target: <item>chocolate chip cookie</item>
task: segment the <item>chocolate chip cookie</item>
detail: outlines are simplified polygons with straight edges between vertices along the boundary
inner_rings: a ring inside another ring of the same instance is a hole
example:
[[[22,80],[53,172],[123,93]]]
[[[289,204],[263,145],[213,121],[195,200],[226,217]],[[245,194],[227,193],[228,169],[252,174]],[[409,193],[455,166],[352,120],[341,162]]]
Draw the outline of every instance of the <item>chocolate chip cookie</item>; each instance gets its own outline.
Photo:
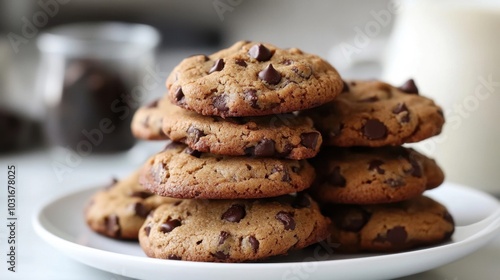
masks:
[[[315,55],[305,53],[296,48],[280,49],[270,44],[240,41],[228,48],[215,53],[209,56],[199,55],[184,59],[172,72],[169,76],[166,83],[169,92],[168,96],[173,103],[177,105],[204,115],[215,115],[223,117],[238,116],[256,116],[286,113],[318,106],[334,99],[342,91],[343,83],[335,69],[328,63]]]
[[[296,159],[303,159],[315,156],[319,150],[322,140],[320,133],[313,128],[312,121],[306,117],[299,117],[293,114],[284,114],[261,117],[235,118],[225,118],[205,116],[183,109],[172,104],[167,100],[160,100],[150,105],[139,109],[134,116],[132,124],[132,131],[137,137],[145,139],[169,139],[187,144],[191,148],[198,151],[224,155],[248,155],[260,157],[272,157]]]
[[[318,175],[311,192],[318,201],[324,202],[354,204],[372,204],[396,202],[409,199],[420,195],[426,190],[439,186],[444,180],[444,174],[435,161],[409,148],[388,146],[377,148],[355,147],[349,148],[328,147],[321,151],[318,156],[311,161]]]
[[[164,203],[171,203],[179,201],[175,199],[157,196],[146,190],[138,183],[139,172],[135,172],[124,180],[118,181],[114,180],[111,185],[93,195],[88,204],[85,211],[86,222],[92,230],[106,236],[118,239],[122,239],[137,240],[139,228],[142,226],[149,212]]]
[[[324,211],[332,220],[330,228],[331,235],[329,241],[341,245],[337,248],[337,252],[357,252],[361,251],[378,252],[393,252],[406,250],[422,246],[432,245],[449,240],[454,231],[454,222],[452,217],[444,206],[428,197],[421,196],[407,201],[397,203],[361,206],[357,205],[331,205],[324,207]]]
[[[142,248],[149,257],[176,260],[215,262],[243,262],[261,259],[272,256],[285,254],[289,251],[302,248],[325,239],[328,234],[329,220],[321,215],[318,205],[305,194],[300,193],[296,196],[288,195],[275,198],[255,200],[183,200],[176,204],[168,204],[158,207],[151,216],[147,218],[139,233],[139,241]]]
[[[431,100],[419,94],[414,82],[411,80],[398,88],[379,81],[352,81],[345,83],[344,90],[335,100],[318,108],[305,111],[301,114],[313,118],[315,127],[322,133],[324,144],[344,147],[353,146],[363,146],[376,147],[388,145],[400,145],[404,143],[411,143],[420,141],[440,133],[445,120],[442,109]]]
[[[314,179],[315,173],[311,165],[304,160],[299,161],[283,159],[243,157],[231,157],[198,152],[182,144],[171,142],[164,150],[147,161],[143,167],[140,182],[145,188],[158,195],[179,198],[228,199],[244,199],[270,197],[301,191],[309,187]]]

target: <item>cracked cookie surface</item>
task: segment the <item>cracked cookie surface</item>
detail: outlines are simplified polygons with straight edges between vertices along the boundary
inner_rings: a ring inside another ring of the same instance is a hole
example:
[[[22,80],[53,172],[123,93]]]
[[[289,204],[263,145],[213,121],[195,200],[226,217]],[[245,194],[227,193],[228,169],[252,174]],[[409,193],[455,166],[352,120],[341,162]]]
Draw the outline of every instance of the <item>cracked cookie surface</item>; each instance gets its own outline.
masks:
[[[148,217],[140,231],[139,236],[140,245],[149,257],[178,260],[216,262],[240,262],[257,260],[273,256],[285,254],[291,250],[300,249],[314,243],[319,242],[327,237],[329,220],[321,215],[318,205],[306,194],[300,193],[296,196],[288,195],[274,198],[254,200],[184,200],[177,204],[171,204],[160,206]]]
[[[327,62],[315,55],[305,53],[296,48],[280,49],[270,44],[240,41],[228,48],[215,53],[209,56],[199,55],[184,59],[172,72],[168,78],[166,84],[169,91],[168,96],[173,103],[203,115],[215,115],[223,117],[250,116],[257,116],[286,113],[318,106],[334,99],[342,89],[342,81],[336,70]]]
[[[417,142],[439,134],[444,123],[443,110],[430,99],[418,94],[418,90],[413,81],[410,80],[398,89],[386,83],[378,81],[351,81],[345,83],[344,90],[335,100],[315,109],[307,110],[300,114],[311,117],[316,128],[322,133],[324,145],[341,146],[345,147],[354,146],[363,146],[376,147]]]
[[[351,148],[325,147],[311,162],[315,168],[318,175],[311,191],[312,196],[320,202],[355,204],[371,204],[396,202],[412,198],[421,195],[424,191],[439,186],[444,180],[443,172],[434,160],[423,155],[410,148],[386,146],[388,147],[372,148],[359,147]]]
[[[137,240],[139,228],[141,227],[149,212],[164,203],[171,203],[179,201],[175,199],[157,196],[146,190],[138,183],[139,171],[136,171],[128,177],[122,180],[118,181],[113,180],[111,185],[93,195],[88,204],[85,210],[85,218],[88,225],[92,230],[99,233],[112,238],[121,239]]]
[[[423,246],[429,246],[449,240],[454,231],[454,220],[445,207],[432,199],[424,196],[420,196],[410,200],[396,203],[360,206],[356,205],[331,205],[323,206],[323,211],[331,220],[329,242],[340,244],[336,251],[349,253],[360,252],[396,252]]]
[[[250,155],[260,157],[274,157],[296,159],[302,159],[314,157],[318,152],[322,142],[321,134],[313,128],[312,121],[306,117],[299,117],[293,114],[284,114],[261,117],[231,118],[224,119],[216,116],[204,116],[171,104],[167,99],[163,99],[141,108],[135,113],[132,123],[132,130],[135,136],[144,139],[168,139],[186,144],[191,148],[198,151],[216,154],[237,156],[242,155]]]
[[[260,198],[277,196],[300,191],[310,187],[315,175],[314,170],[307,161],[269,158],[259,158],[243,156],[239,157],[224,156],[198,152],[183,144],[172,142],[162,151],[146,162],[142,170],[140,180],[141,184],[150,191],[159,195],[178,198],[193,198],[216,199]]]

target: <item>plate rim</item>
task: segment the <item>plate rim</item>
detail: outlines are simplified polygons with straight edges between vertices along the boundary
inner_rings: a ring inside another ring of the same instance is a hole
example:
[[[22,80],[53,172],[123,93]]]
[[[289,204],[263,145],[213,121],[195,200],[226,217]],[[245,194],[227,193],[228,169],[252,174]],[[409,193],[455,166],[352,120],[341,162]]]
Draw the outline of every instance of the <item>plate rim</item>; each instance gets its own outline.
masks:
[[[32,219],[32,225],[37,235],[43,240],[51,246],[57,249],[66,256],[92,267],[120,275],[120,271],[112,271],[97,265],[87,262],[80,257],[74,255],[68,254],[67,250],[63,250],[62,247],[66,248],[72,251],[78,251],[85,255],[89,255],[98,254],[105,258],[112,258],[116,261],[131,261],[135,263],[141,263],[149,265],[160,265],[165,266],[174,265],[179,268],[191,268],[194,264],[197,268],[204,269],[219,269],[223,268],[240,269],[284,269],[303,264],[301,261],[264,263],[215,263],[203,262],[181,261],[157,259],[140,256],[130,255],[94,248],[80,244],[64,238],[50,230],[45,226],[47,221],[44,217],[44,211],[54,204],[70,196],[78,196],[99,189],[98,185],[65,191],[40,203],[35,209]],[[472,192],[484,199],[491,200],[497,207],[486,217],[472,225],[476,224],[493,217],[493,223],[481,229],[465,239],[458,242],[449,243],[411,251],[396,253],[371,256],[364,256],[357,258],[330,260],[320,260],[310,261],[320,268],[324,268],[333,264],[338,265],[348,264],[354,265],[368,261],[374,261],[383,262],[397,257],[406,258],[416,255],[429,253],[431,255],[437,251],[447,251],[462,247],[466,249],[472,246],[473,248],[459,254],[455,257],[429,269],[437,267],[461,258],[485,245],[495,236],[495,232],[500,230],[500,202],[496,198],[489,194],[473,188],[450,182],[442,184],[463,191]],[[473,247],[475,243],[482,243],[479,246]],[[414,273],[425,271],[426,270],[419,270]],[[477,240],[486,237],[480,242]],[[413,274],[411,273],[400,276]]]

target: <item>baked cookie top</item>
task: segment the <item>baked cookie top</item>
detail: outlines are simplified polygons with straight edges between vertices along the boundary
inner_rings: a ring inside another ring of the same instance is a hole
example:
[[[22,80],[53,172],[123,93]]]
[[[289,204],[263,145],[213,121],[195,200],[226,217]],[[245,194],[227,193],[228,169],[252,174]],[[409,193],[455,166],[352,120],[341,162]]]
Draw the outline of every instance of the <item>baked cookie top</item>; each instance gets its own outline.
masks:
[[[300,114],[311,117],[316,128],[322,133],[324,145],[330,145],[347,147],[352,146],[361,146],[378,147],[388,145],[400,145],[404,143],[411,143],[420,141],[439,134],[445,121],[442,109],[430,99],[418,94],[418,90],[414,82],[410,80],[402,86],[397,88],[381,81],[350,81],[345,83],[344,90],[335,100],[315,109],[305,111]]]
[[[444,174],[434,160],[427,157],[410,148],[386,146],[388,147],[372,148],[360,147],[348,148],[328,147],[323,149],[317,157],[310,161],[315,168],[318,175],[313,188],[311,190],[313,197],[322,202],[354,204],[371,204],[397,202],[418,196],[426,190],[439,186],[444,180]]]
[[[94,194],[90,200],[85,210],[85,219],[90,228],[95,231],[106,236],[118,239],[124,239],[137,240],[139,228],[141,227],[149,212],[164,203],[171,203],[179,201],[175,199],[157,196],[146,190],[138,183],[139,172],[137,171],[121,181],[113,180],[112,184]]]
[[[330,230],[331,234],[329,242],[339,244],[337,252],[357,252],[361,251],[382,252],[393,252],[406,250],[418,247],[431,245],[449,240],[454,231],[454,222],[452,217],[444,206],[428,197],[420,196],[409,200],[397,203],[372,205],[329,205],[323,207],[323,212],[332,219]]]
[[[149,257],[178,260],[217,262],[242,262],[256,260],[284,254],[291,250],[303,248],[311,244],[321,241],[327,237],[329,220],[321,215],[318,205],[307,195],[300,193],[296,196],[288,195],[270,199],[248,200],[184,200],[180,203],[161,206],[147,219],[139,233],[139,240],[142,248]]]
[[[271,44],[245,41],[240,41],[230,47],[208,56],[202,55],[193,56],[185,59],[173,69],[166,82],[169,91],[168,96],[173,103],[177,105],[204,115],[215,115],[223,117],[238,116],[256,116],[285,113],[301,110],[318,106],[334,99],[342,89],[342,81],[337,72],[330,64],[317,56],[303,52],[297,48],[281,49]]]
[[[198,151],[216,154],[237,156],[242,155],[248,155],[260,157],[272,157],[296,159],[303,159],[313,157],[317,154],[322,142],[321,134],[313,128],[312,121],[306,117],[300,117],[293,114],[284,114],[260,117],[223,118],[214,116],[204,116],[188,110],[183,109],[172,104],[164,98],[152,104],[141,108],[136,112],[132,122],[132,131],[136,137],[144,139],[170,139],[177,142],[181,142]]]
[[[216,155],[195,151],[183,144],[172,142],[161,152],[145,163],[140,181],[148,190],[159,195],[178,198],[231,199],[246,199],[278,196],[303,190],[310,187],[315,176],[314,169],[304,160],[299,161],[293,160],[269,158],[235,157]]]

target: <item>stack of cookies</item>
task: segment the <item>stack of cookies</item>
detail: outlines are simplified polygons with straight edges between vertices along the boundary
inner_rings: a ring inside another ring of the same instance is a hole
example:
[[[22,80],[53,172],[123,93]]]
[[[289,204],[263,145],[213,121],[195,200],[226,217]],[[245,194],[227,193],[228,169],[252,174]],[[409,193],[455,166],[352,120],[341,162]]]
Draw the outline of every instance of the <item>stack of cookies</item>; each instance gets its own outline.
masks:
[[[87,224],[95,231],[113,238],[137,240],[147,255],[155,258],[198,261],[229,262],[251,261],[284,254],[291,250],[300,249],[327,238],[340,245],[337,250],[346,252],[367,251],[397,251],[447,240],[453,231],[453,221],[444,207],[421,194],[443,183],[444,174],[434,161],[413,150],[399,145],[425,139],[439,133],[444,122],[442,111],[430,100],[419,95],[414,83],[410,82],[399,88],[375,81],[344,82],[332,66],[317,56],[305,53],[295,48],[281,49],[269,44],[242,41],[209,56],[197,55],[184,59],[167,78],[168,93],[161,99],[139,109],[132,120],[132,131],[137,138],[148,140],[170,140],[164,150],[151,157],[141,168],[129,177],[94,195],[86,211]]]
[[[149,257],[201,261],[236,262],[249,261],[284,254],[293,249],[299,249],[322,240],[328,236],[329,220],[322,215],[317,204],[303,191],[311,186],[315,177],[315,171],[306,159],[314,157],[321,147],[322,137],[308,117],[298,115],[293,112],[313,108],[331,101],[342,91],[343,82],[334,68],[317,56],[305,53],[297,49],[280,49],[272,45],[250,42],[239,42],[229,48],[208,56],[198,55],[184,59],[172,72],[167,80],[168,94],[162,99],[137,111],[131,128],[136,136],[143,139],[168,139],[172,141],[159,153],[146,162],[141,172],[140,183],[148,190],[156,195],[179,199],[179,203],[168,203],[159,207],[148,217],[139,233],[140,244]]]
[[[398,88],[379,81],[354,81],[346,82],[342,94],[333,101],[320,107],[302,112],[301,115],[310,117],[323,136],[323,148],[319,156],[311,161],[318,175],[310,194],[322,204],[324,213],[332,219],[330,241],[341,245],[336,250],[346,252],[370,251],[379,252],[400,251],[420,246],[429,245],[448,240],[454,231],[453,220],[445,207],[430,198],[422,196],[423,192],[438,186],[444,181],[444,174],[435,161],[410,148],[399,146],[406,143],[414,143],[439,134],[444,123],[443,112],[433,101],[420,95],[413,80],[410,80]]]

